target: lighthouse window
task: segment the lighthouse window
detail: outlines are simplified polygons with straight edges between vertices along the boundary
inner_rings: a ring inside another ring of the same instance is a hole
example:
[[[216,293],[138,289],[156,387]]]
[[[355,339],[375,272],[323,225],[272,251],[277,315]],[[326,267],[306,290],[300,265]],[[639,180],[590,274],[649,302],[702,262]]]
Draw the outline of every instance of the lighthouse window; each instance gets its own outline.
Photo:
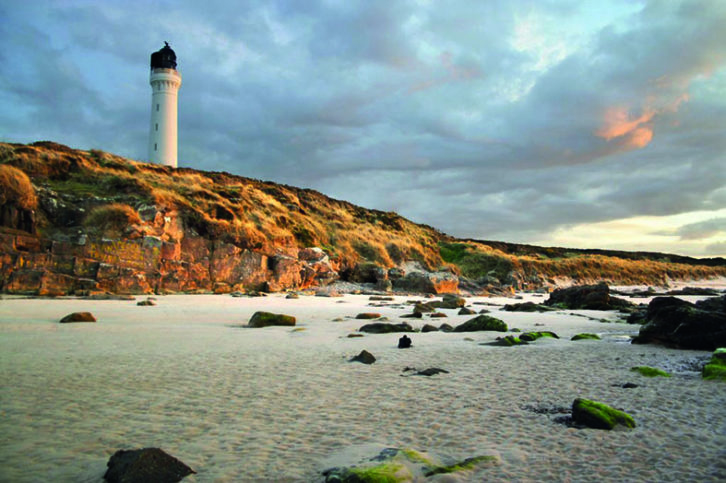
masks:
[[[156,106],[156,110],[158,113],[159,109],[159,105],[157,102]]]
[[[156,123],[155,126],[155,131],[158,131],[158,123]]]
[[[155,143],[154,146],[154,150],[157,151],[157,143]]]

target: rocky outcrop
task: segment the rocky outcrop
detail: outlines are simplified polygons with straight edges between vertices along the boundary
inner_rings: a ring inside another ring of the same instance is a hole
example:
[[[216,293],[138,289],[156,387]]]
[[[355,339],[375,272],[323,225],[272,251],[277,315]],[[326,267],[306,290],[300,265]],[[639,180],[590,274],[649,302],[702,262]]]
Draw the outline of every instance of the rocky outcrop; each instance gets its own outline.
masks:
[[[392,283],[393,289],[397,291],[417,293],[444,294],[452,294],[458,292],[458,288],[459,280],[457,276],[449,271],[444,270],[433,272],[426,271],[421,265],[414,262],[408,264],[405,275],[392,279]]]
[[[177,483],[187,476],[196,472],[179,460],[158,448],[144,448],[136,450],[120,450],[113,454],[107,464],[108,468],[104,475],[104,479],[110,483]]]
[[[609,288],[606,283],[600,283],[596,285],[577,286],[559,289],[552,292],[544,304],[547,306],[575,310],[615,310],[631,308],[632,304],[626,300],[617,298],[610,295]]]
[[[645,317],[645,323],[640,329],[638,336],[633,339],[634,344],[656,343],[675,348],[713,351],[718,348],[726,346],[726,295],[721,297],[700,301],[695,304],[673,297],[657,297],[650,302]]]
[[[358,362],[369,365],[375,363],[376,359],[371,353],[363,349],[358,355],[350,359],[349,362]]]

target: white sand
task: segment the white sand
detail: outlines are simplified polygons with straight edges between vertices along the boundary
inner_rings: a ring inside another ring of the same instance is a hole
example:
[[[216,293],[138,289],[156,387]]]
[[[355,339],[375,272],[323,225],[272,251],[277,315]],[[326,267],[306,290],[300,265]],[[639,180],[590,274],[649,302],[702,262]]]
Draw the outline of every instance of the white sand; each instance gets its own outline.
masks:
[[[715,481],[726,479],[726,384],[701,380],[689,363],[708,354],[627,343],[639,327],[594,321],[580,315],[617,320],[617,313],[577,311],[540,314],[492,312],[513,327],[556,331],[561,340],[540,340],[526,347],[503,348],[479,345],[503,334],[490,332],[412,334],[413,349],[397,350],[398,334],[345,337],[367,321],[334,319],[372,310],[419,327],[426,323],[456,325],[470,318],[447,309],[448,319],[398,319],[411,309],[369,308],[367,296],[286,300],[280,294],[261,299],[198,295],[158,297],[158,307],[139,307],[128,301],[0,299],[0,481],[101,481],[108,458],[117,449],[159,446],[199,472],[185,481],[323,481],[319,472],[336,462],[335,454],[358,451],[366,445],[407,447],[458,460],[482,454],[500,455],[501,465],[438,481]],[[593,398],[628,411],[639,425],[633,431],[578,430],[553,422],[553,416],[535,413],[524,406],[570,406],[575,397]],[[259,329],[240,328],[257,309],[296,315],[301,332],[282,327]],[[648,379],[628,371],[634,365],[649,365],[672,370],[675,377]],[[91,311],[100,320],[95,324],[57,324],[61,317],[73,311]],[[428,377],[400,377],[405,366],[445,368],[451,373]],[[371,366],[346,361],[365,348],[379,359]],[[568,341],[579,331],[602,334],[603,341]],[[470,302],[511,303],[511,299],[468,298]],[[641,385],[633,390],[615,386],[627,381]]]

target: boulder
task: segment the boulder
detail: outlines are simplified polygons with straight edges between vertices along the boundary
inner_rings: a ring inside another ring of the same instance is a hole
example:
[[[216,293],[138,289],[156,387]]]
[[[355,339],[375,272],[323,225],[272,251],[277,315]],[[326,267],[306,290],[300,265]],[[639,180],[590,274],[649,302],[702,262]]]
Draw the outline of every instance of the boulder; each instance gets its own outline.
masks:
[[[466,303],[465,299],[456,295],[446,294],[441,301],[433,301],[429,303],[432,307],[436,308],[453,309],[464,307]]]
[[[418,312],[414,312],[410,314],[406,314],[399,316],[402,318],[422,318],[422,313]]]
[[[438,312],[434,312],[430,314],[429,313],[429,317],[434,318],[445,318],[449,317],[444,313]]]
[[[613,408],[605,404],[598,402],[582,398],[578,398],[574,400],[572,407],[572,417],[574,422],[596,429],[604,429],[608,430],[613,429],[616,425],[621,425],[627,428],[633,428],[637,425],[631,416],[624,412]]]
[[[453,332],[454,330],[453,326],[450,325],[446,323],[444,323],[439,326],[439,331],[444,332]]]
[[[629,301],[611,296],[608,285],[604,282],[596,285],[580,286],[558,289],[552,292],[549,298],[543,303],[547,306],[575,310],[616,310],[633,307]]]
[[[477,312],[473,310],[466,307],[462,307],[458,312],[457,315],[475,315]]]
[[[420,332],[425,333],[432,332],[440,330],[434,326],[429,324],[425,324],[422,328]]]
[[[404,335],[399,339],[398,344],[398,348],[401,349],[410,348],[412,345],[412,341],[408,336]]]
[[[299,299],[299,295],[297,293],[291,292],[292,293],[288,293],[285,298],[288,299]]]
[[[292,316],[281,314],[277,314],[261,311],[259,311],[254,313],[249,322],[249,327],[254,328],[260,328],[270,326],[295,326],[296,322],[296,318]]]
[[[726,295],[715,299],[705,300],[695,304],[673,297],[657,297],[650,302],[646,315],[646,322],[640,329],[638,336],[633,339],[633,343],[639,344],[652,343],[660,344],[674,348],[713,351],[720,347],[726,346],[726,311],[719,310],[722,303],[726,304]],[[718,310],[709,310],[713,308]]]
[[[527,345],[528,342],[520,338],[513,335],[508,335],[504,337],[498,337],[495,342],[490,345],[493,345],[507,347],[522,345]]]
[[[447,271],[434,272],[414,271],[400,278],[392,279],[392,284],[394,289],[407,292],[436,294],[443,293],[457,293],[459,280],[457,276]]]
[[[148,300],[144,300],[137,302],[137,306],[155,306],[156,304],[157,303],[153,300],[147,299]]]
[[[413,327],[406,323],[393,324],[391,323],[378,322],[376,323],[367,324],[361,327],[358,331],[361,332],[377,334],[394,333],[403,332],[407,333],[414,332]]]
[[[435,308],[429,303],[415,303],[414,306],[413,312],[421,314],[422,313],[430,313],[435,311]]]
[[[453,329],[453,332],[491,331],[507,332],[507,325],[502,320],[486,315],[480,315],[460,325]]]
[[[726,381],[726,348],[720,348],[713,352],[710,362],[704,366],[702,374],[704,379],[711,380],[717,380]]]
[[[448,371],[443,369],[432,367],[433,368],[428,368],[424,370],[416,372],[414,375],[426,376],[428,377],[439,374],[444,373],[448,374],[450,372]]]
[[[559,339],[559,336],[553,332],[549,331],[540,331],[536,332],[524,332],[518,337],[522,340],[526,342],[531,342],[543,337],[550,338]]]
[[[158,448],[144,448],[135,450],[120,450],[113,454],[107,464],[108,468],[103,478],[110,483],[177,483],[187,476],[196,473],[189,466]]]
[[[365,350],[362,350],[358,355],[350,359],[349,362],[359,362],[365,364],[372,364],[377,360],[372,354]]]
[[[383,316],[379,313],[358,313],[355,318],[358,319],[364,320],[377,319]]]
[[[520,303],[510,304],[504,305],[502,309],[509,312],[546,312],[556,310],[555,308],[544,305],[538,304],[531,302]]]
[[[600,340],[601,338],[597,334],[587,333],[582,333],[574,335],[571,339],[571,341],[586,340]]]
[[[89,312],[76,312],[69,314],[64,317],[60,320],[60,323],[65,323],[88,322],[95,322],[98,320]]]

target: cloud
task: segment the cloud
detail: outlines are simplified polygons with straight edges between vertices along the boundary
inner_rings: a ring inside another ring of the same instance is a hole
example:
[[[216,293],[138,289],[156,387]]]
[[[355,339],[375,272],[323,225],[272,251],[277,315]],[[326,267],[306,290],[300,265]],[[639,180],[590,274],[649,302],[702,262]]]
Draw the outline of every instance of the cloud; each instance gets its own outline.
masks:
[[[723,218],[713,218],[709,220],[684,225],[678,228],[675,232],[680,238],[682,240],[700,240],[712,238],[720,234],[726,235],[726,218],[722,217]]]

